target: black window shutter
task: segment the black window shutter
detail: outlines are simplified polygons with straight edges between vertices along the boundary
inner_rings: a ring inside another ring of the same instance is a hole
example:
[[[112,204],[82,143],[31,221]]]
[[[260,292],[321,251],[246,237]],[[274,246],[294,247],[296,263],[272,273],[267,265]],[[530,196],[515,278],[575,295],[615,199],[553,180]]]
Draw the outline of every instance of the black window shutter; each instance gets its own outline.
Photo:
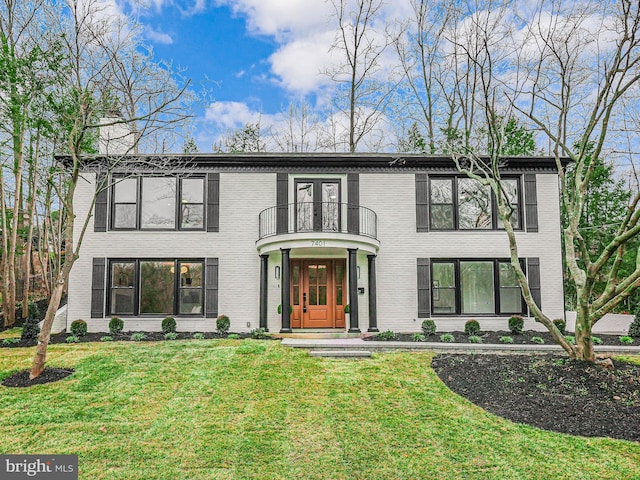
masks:
[[[220,186],[220,173],[209,173],[207,176],[207,216],[206,220],[208,232],[219,232],[219,208]]]
[[[429,228],[428,181],[428,174],[416,174],[415,177],[416,211],[416,222],[417,232],[428,232]]]
[[[219,258],[207,258],[205,261],[205,317],[214,318],[218,316],[218,284]]]
[[[418,318],[428,318],[431,316],[430,287],[430,258],[417,258],[417,282],[418,304]]]
[[[107,183],[106,180],[107,176],[103,173],[96,173],[96,199],[94,209],[94,232],[106,232],[107,220],[107,216],[108,192],[106,187]]]
[[[541,299],[540,271],[540,261],[538,257],[527,258],[527,277],[530,291],[533,299],[540,309],[542,308]]]
[[[106,262],[105,258],[93,258],[92,283],[91,306],[91,318],[104,318],[105,291],[105,276]]]
[[[288,233],[288,173],[277,173],[276,182],[276,202],[277,206],[276,223],[276,232],[279,234]]]
[[[349,173],[347,176],[347,201],[348,205],[347,218],[347,227],[348,233],[355,234],[360,234],[359,221],[359,173]]]
[[[536,174],[524,174],[524,189],[525,209],[526,231],[529,232],[538,232],[538,223],[537,200]]]

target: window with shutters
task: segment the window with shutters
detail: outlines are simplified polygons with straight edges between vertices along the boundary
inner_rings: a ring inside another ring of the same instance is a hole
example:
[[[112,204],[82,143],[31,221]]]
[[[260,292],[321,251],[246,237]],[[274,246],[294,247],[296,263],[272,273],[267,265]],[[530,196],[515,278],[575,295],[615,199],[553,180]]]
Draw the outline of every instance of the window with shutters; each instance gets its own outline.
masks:
[[[482,184],[477,180],[466,177],[454,176],[429,176],[428,202],[429,206],[429,229],[434,231],[443,230],[494,230],[503,229],[503,225],[498,213],[497,199],[489,187]],[[513,208],[510,221],[514,229],[521,229],[521,195],[520,178],[516,177],[504,178],[501,180],[504,193]]]
[[[114,177],[111,192],[111,230],[205,230],[205,176],[176,177],[138,176],[120,178]]]
[[[108,278],[108,315],[147,315],[151,316],[166,315],[191,315],[202,316],[204,312],[204,260],[200,259],[111,259],[109,263]]]

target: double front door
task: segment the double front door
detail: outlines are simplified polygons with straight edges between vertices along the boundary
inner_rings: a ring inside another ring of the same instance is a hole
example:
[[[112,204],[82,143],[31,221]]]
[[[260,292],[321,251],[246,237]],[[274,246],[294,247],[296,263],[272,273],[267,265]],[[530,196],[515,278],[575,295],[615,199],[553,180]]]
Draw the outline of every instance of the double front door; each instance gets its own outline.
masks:
[[[291,297],[292,305],[291,324],[292,328],[345,328],[345,323],[344,307],[346,298],[345,282],[346,278],[345,267],[346,263],[344,259],[293,259],[291,263]]]

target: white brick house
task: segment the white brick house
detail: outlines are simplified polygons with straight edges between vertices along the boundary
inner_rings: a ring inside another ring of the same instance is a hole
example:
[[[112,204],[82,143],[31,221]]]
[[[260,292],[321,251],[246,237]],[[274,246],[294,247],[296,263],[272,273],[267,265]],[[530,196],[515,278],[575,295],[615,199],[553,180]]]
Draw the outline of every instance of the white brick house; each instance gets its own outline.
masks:
[[[176,155],[171,161],[181,164],[188,160],[188,171],[171,175],[159,170],[137,175],[110,173],[108,188],[98,194],[95,211],[70,277],[67,325],[77,318],[86,320],[90,331],[107,331],[111,316],[124,318],[126,330],[159,330],[163,317],[175,316],[179,331],[213,331],[218,314],[229,315],[232,331],[243,332],[262,326],[273,332],[316,330],[418,332],[423,318],[433,318],[440,330],[461,330],[468,318],[478,319],[483,329],[506,329],[508,317],[517,313],[527,317],[527,311],[510,269],[508,241],[495,212],[495,202],[490,193],[457,171],[449,157],[406,154],[298,154]],[[511,190],[516,212],[513,219],[517,232],[520,254],[535,296],[551,319],[564,316],[558,178],[553,158],[506,158],[502,176]],[[96,192],[96,174],[88,167],[76,191],[77,233]],[[535,327],[528,318],[526,328]]]

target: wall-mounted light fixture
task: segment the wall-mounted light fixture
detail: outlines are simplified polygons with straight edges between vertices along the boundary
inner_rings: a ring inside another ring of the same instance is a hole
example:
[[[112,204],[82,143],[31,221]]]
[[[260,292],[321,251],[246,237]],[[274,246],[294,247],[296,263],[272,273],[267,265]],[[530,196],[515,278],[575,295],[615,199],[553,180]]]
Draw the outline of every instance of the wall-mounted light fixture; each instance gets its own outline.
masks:
[[[357,278],[360,279],[360,266],[357,266]]]
[[[275,266],[275,279],[280,279],[280,276],[281,270],[280,266]]]

